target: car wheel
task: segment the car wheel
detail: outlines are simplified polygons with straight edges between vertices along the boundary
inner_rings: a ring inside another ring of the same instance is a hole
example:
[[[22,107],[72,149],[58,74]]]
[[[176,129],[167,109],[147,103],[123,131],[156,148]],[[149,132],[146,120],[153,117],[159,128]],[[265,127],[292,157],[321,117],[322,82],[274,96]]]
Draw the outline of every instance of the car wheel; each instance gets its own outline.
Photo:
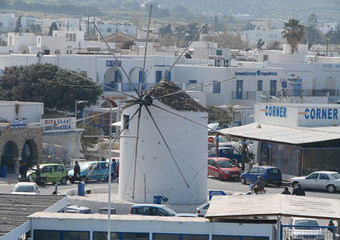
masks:
[[[299,182],[293,182],[292,185],[293,188],[296,188],[298,186]]]
[[[247,183],[245,178],[243,177],[240,178],[242,184],[246,184]]]
[[[220,181],[223,181],[224,180],[222,174],[219,174],[219,177],[218,177]]]
[[[336,187],[335,186],[331,184],[332,185],[328,185],[327,187],[327,191],[331,193],[337,192],[336,191]]]
[[[67,179],[68,178],[64,177],[60,180],[60,182],[62,185],[66,185],[67,183]]]

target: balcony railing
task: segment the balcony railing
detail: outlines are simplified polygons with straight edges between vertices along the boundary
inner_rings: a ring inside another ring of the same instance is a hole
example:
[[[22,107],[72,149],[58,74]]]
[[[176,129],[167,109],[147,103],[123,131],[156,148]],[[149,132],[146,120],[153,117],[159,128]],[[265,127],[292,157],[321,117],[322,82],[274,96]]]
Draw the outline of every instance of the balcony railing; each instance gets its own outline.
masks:
[[[232,94],[232,99],[235,100],[255,100],[256,98],[256,92],[254,91],[249,91],[237,92],[233,91]]]

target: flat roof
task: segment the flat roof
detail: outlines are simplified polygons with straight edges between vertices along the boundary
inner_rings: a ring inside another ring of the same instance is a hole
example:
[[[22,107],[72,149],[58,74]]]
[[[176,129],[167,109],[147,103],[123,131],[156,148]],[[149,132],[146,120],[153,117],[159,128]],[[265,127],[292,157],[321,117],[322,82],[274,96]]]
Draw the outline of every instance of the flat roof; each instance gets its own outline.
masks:
[[[45,210],[65,197],[66,196],[60,195],[32,195],[10,194],[0,194],[0,237],[5,235],[14,229],[18,227],[29,220],[28,216],[35,212],[43,211]]]
[[[340,139],[340,127],[336,126],[324,127],[291,127],[270,125],[266,124],[253,123],[237,127],[222,129],[219,132],[225,135],[249,139],[267,141],[297,145],[316,142],[320,142],[332,140]]]
[[[337,199],[330,199],[311,197],[307,197],[279,194],[262,194],[260,195],[238,195],[214,196],[211,201],[209,208],[205,217],[211,220],[216,219],[229,219],[260,216],[274,216],[297,217],[340,220],[340,201]],[[251,203],[251,207],[249,207],[249,203]]]
[[[111,221],[153,221],[157,220],[158,221],[162,221],[179,222],[177,221],[186,222],[208,222],[208,219],[203,218],[199,217],[179,217],[157,216],[147,216],[143,215],[131,214],[124,215],[112,214],[111,217]],[[42,219],[40,218],[51,219],[64,219],[87,220],[85,219],[92,220],[103,220],[107,221],[108,217],[107,214],[97,214],[99,213],[91,214],[68,213],[41,212],[37,212],[29,216],[29,218],[37,218]]]

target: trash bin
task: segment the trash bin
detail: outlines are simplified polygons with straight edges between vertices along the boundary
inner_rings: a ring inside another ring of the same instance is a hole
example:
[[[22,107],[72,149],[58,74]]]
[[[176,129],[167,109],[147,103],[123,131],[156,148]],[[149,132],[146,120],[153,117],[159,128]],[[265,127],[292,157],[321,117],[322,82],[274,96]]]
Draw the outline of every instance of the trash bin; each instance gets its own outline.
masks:
[[[153,196],[153,203],[156,204],[161,204],[161,196]]]
[[[80,181],[78,185],[78,196],[85,196],[85,183],[82,181]]]
[[[1,177],[6,178],[7,176],[7,165],[3,165],[2,167],[1,165],[0,175]]]

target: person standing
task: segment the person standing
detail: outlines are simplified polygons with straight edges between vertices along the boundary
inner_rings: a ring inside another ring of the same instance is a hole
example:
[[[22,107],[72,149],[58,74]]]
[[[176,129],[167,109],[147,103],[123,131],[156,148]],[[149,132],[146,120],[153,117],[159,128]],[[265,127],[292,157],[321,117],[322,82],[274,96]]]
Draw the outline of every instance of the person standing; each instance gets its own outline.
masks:
[[[116,179],[117,177],[117,164],[114,158],[112,158],[112,180]]]
[[[36,179],[35,180],[38,185],[40,184],[38,184],[39,180],[39,179],[41,175],[41,170],[39,165],[38,163],[36,170],[35,174],[36,172]]]
[[[289,187],[284,187],[284,189],[281,194],[291,195],[291,193],[288,188]]]
[[[22,177],[22,181],[26,181],[26,179],[28,168],[26,162],[23,162],[22,165],[22,172],[23,176]]]
[[[23,162],[20,162],[19,168],[20,180],[20,181],[24,181],[24,176],[25,178],[23,171]]]
[[[305,196],[305,192],[303,188],[301,187],[300,183],[298,183],[296,188],[293,190],[292,195],[303,196]]]
[[[80,167],[77,160],[76,162],[75,160],[75,165],[73,171],[74,169],[73,183],[76,179],[80,179]]]

